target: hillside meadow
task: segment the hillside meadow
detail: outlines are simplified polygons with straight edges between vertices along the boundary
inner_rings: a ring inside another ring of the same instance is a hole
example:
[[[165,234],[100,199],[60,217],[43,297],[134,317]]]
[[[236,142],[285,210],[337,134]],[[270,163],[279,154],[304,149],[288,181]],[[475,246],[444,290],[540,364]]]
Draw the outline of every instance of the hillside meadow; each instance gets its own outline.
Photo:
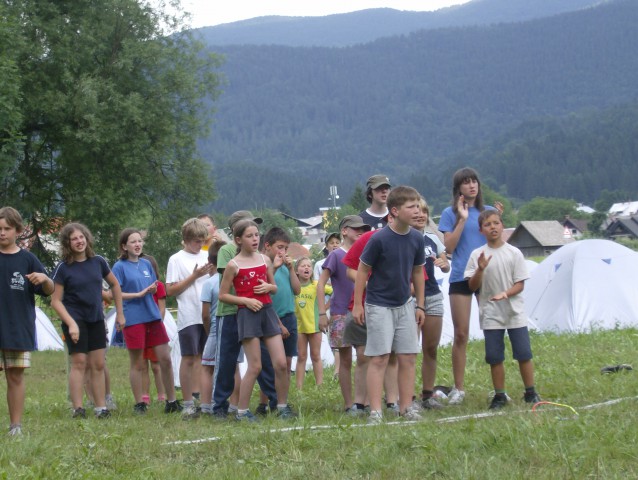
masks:
[[[114,348],[107,353],[118,408],[111,420],[71,420],[66,394],[65,354],[61,352],[36,352],[27,379],[27,396],[23,438],[0,437],[0,478],[282,478],[306,478],[314,473],[323,479],[344,478],[605,478],[635,478],[638,474],[638,448],[636,434],[638,423],[636,371],[601,375],[601,366],[636,362],[638,330],[614,330],[585,335],[534,334],[532,338],[537,370],[537,384],[544,399],[574,408],[542,405],[534,412],[522,402],[522,387],[515,362],[507,359],[508,387],[513,402],[501,415],[486,415],[490,388],[489,369],[483,362],[483,342],[471,342],[468,349],[467,398],[463,406],[425,413],[425,420],[417,424],[387,420],[387,424],[370,427],[342,416],[339,389],[328,368],[327,381],[321,388],[314,385],[311,373],[302,393],[291,387],[291,401],[301,414],[297,422],[283,422],[272,417],[257,425],[240,425],[203,418],[185,423],[178,415],[165,415],[158,404],[153,404],[145,417],[132,414],[133,401],[128,385],[128,352]],[[440,349],[441,367],[437,383],[450,385],[450,348]],[[8,424],[6,403],[0,403],[0,418]]]

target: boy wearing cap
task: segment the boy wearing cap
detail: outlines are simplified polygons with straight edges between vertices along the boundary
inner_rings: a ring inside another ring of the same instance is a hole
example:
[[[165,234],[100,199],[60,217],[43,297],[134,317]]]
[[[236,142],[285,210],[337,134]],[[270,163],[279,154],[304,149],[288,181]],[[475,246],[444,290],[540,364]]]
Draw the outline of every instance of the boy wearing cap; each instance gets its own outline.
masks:
[[[369,208],[359,213],[359,215],[365,223],[371,226],[373,230],[384,228],[387,224],[387,214],[388,216],[387,200],[391,189],[391,185],[388,176],[381,174],[377,174],[368,178],[367,182],[366,199],[371,204]]]
[[[316,262],[314,267],[313,274],[313,280],[318,281],[323,269],[322,267],[328,255],[333,251],[337,249],[341,246],[341,235],[337,232],[329,233],[325,239],[324,258]]]
[[[239,340],[236,317],[237,313],[237,306],[218,301],[216,316],[218,339],[216,353],[216,366],[214,374],[213,405],[213,415],[220,417],[227,417],[229,410],[234,411],[237,406],[229,404],[229,399],[235,387],[235,373],[241,348]],[[262,361],[262,372],[258,377],[258,382],[262,390],[271,402],[271,406],[276,406],[276,394],[274,382],[274,371],[269,377],[272,381],[264,380],[264,373],[273,364]],[[220,282],[227,264],[237,255],[237,247],[234,242],[222,246],[217,255],[217,270],[220,274]],[[232,235],[233,226],[242,220],[251,220],[259,225],[264,221],[247,210],[235,211],[229,218],[228,223]],[[231,294],[235,294],[234,288],[231,287]]]
[[[354,287],[353,282],[346,276],[346,266],[341,262],[347,252],[355,241],[366,231],[370,231],[371,227],[363,222],[360,216],[350,215],[343,218],[339,226],[343,242],[339,248],[330,253],[323,265],[323,270],[317,285],[317,300],[320,329],[324,332],[330,325],[329,336],[330,347],[339,351],[339,381],[345,405],[346,411],[350,410],[353,404],[352,397],[352,380],[351,376],[352,356],[352,346],[344,342],[343,337],[348,306]],[[330,316],[328,319],[325,302],[325,285],[330,281],[333,288],[333,294],[331,298]]]

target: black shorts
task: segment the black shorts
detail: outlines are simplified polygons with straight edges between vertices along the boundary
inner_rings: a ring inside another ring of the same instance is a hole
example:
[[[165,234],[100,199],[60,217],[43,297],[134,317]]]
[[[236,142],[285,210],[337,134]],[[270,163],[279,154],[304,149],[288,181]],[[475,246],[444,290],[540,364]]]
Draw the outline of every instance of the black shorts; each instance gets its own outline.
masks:
[[[178,332],[178,336],[181,354],[183,356],[195,356],[202,355],[206,344],[207,338],[203,324],[193,324],[184,328]]]
[[[75,319],[79,329],[79,338],[76,344],[71,339],[68,327],[65,323],[62,323],[62,330],[69,354],[81,353],[86,354],[95,350],[105,349],[107,344],[105,321],[89,322]]]
[[[474,292],[470,289],[468,280],[464,280],[457,282],[451,282],[449,285],[449,295],[457,294],[470,296],[474,294],[479,295],[479,290],[474,291]]]
[[[245,339],[269,337],[277,335],[281,335],[281,329],[279,325],[279,319],[276,314],[272,304],[265,304],[259,311],[254,312],[247,308],[239,308],[237,315],[238,332],[239,340],[242,341]]]

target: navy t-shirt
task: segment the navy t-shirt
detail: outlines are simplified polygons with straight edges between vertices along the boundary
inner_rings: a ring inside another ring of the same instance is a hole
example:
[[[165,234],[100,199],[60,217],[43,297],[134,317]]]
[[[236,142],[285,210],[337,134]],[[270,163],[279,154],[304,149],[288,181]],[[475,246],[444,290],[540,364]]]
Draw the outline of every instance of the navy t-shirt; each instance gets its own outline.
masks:
[[[30,252],[21,249],[13,254],[0,253],[0,349],[23,351],[31,351],[36,349],[35,310],[35,294],[44,295],[41,285],[35,286],[24,277],[32,272],[46,273],[40,261]]]
[[[110,269],[105,259],[100,256],[93,256],[81,262],[75,261],[69,264],[62,262],[57,265],[52,278],[55,283],[63,286],[64,290],[62,302],[66,309],[73,319],[91,323],[105,320],[102,305],[102,280],[110,273]]]
[[[425,297],[432,296],[442,293],[435,277],[435,269],[434,264],[435,258],[438,258],[439,254],[437,244],[430,238],[426,235],[424,235],[425,245],[425,257],[426,255],[425,270],[428,278],[425,283]]]
[[[372,273],[367,283],[366,303],[383,307],[396,307],[404,305],[411,297],[410,285],[414,266],[425,265],[425,242],[422,234],[412,228],[405,234],[396,233],[388,225],[370,238],[361,256],[361,261],[372,268]]]
[[[387,214],[381,217],[378,217],[367,212],[367,210],[363,210],[358,214],[362,219],[364,223],[372,227],[372,230],[377,230],[382,228],[387,225]]]

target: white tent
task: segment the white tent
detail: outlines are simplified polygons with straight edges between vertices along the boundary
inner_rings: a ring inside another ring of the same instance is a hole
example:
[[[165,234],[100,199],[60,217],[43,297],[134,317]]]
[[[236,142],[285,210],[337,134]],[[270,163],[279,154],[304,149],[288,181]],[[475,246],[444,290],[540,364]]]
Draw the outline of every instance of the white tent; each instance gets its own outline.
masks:
[[[38,351],[47,350],[64,350],[64,344],[60,336],[57,332],[54,326],[46,314],[38,307],[36,307],[36,347]]]
[[[440,269],[436,268],[435,275],[440,288],[443,295],[444,313],[441,338],[440,343],[441,346],[453,344],[454,336],[454,328],[452,320],[449,296],[449,279],[450,273],[443,273]],[[475,296],[472,296],[472,303],[469,330],[469,340],[484,339],[483,334],[480,328],[479,321],[479,311],[477,302]]]
[[[563,246],[538,265],[527,282],[524,290],[525,306],[531,327],[543,331],[568,332],[588,332],[592,330],[634,327],[638,326],[638,253],[614,242],[606,240],[582,240]]]

